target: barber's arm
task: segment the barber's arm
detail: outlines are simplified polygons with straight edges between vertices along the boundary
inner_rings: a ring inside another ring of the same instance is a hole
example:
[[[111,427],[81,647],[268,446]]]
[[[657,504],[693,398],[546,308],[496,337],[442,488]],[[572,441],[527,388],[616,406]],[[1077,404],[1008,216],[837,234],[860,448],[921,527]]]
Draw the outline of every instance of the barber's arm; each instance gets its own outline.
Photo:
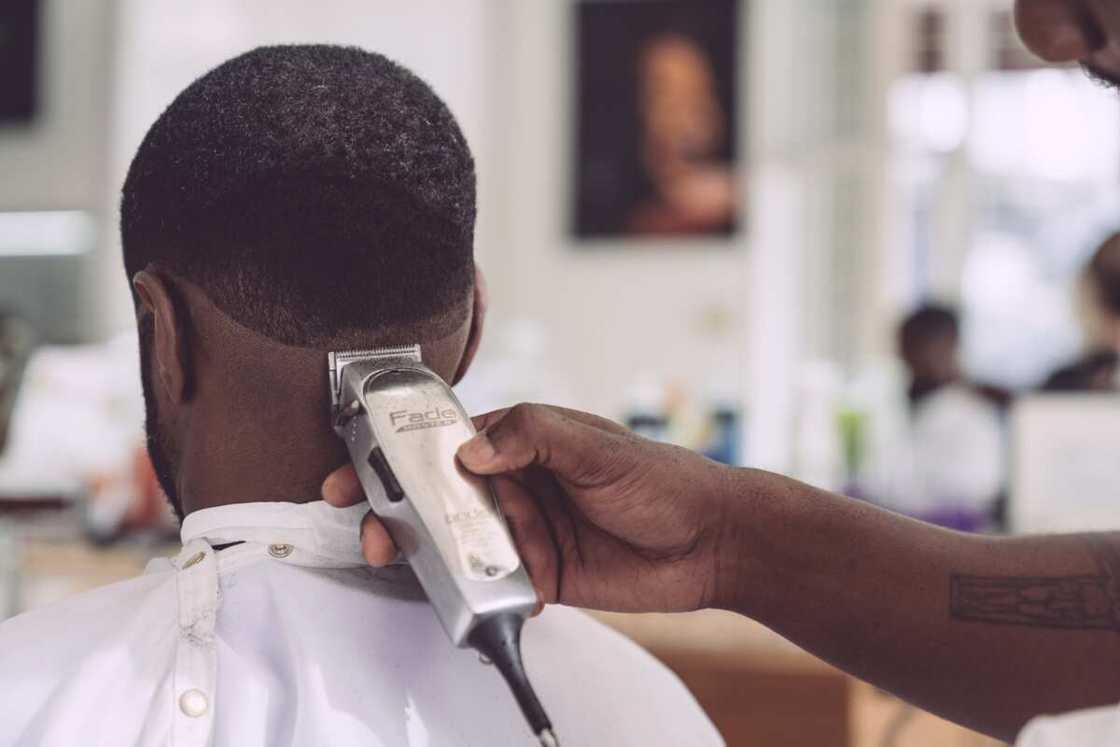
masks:
[[[682,449],[641,439],[615,424],[592,415],[538,405],[523,405],[479,418],[481,435],[461,448],[459,458],[471,471],[491,477],[527,566],[544,602],[615,611],[678,611],[717,606],[751,616],[834,665],[954,721],[1010,740],[1032,716],[1116,703],[1120,695],[1120,534],[1005,539],[964,535],[935,528],[773,474],[723,467]],[[385,564],[396,552],[384,530],[371,515],[363,525],[363,549],[371,564]],[[345,468],[326,480],[324,498],[339,506],[362,499],[353,473]]]

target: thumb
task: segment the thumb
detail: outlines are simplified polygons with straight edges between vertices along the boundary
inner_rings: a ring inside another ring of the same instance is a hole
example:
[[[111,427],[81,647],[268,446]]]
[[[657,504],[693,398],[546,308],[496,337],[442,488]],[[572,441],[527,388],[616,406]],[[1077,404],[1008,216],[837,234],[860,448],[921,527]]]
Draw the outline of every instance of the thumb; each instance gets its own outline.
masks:
[[[519,470],[532,465],[546,468],[562,478],[574,482],[598,473],[615,461],[615,434],[595,428],[566,416],[562,411],[542,405],[522,404],[514,407],[498,420],[490,424],[458,449],[458,458],[465,467],[476,474],[491,475]]]

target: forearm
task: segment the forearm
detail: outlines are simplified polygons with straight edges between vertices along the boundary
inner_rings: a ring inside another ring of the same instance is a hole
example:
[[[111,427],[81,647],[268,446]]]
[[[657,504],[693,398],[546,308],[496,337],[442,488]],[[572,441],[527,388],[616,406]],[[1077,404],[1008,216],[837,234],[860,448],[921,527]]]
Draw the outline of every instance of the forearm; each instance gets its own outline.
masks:
[[[799,645],[841,668],[947,718],[1008,740],[1033,716],[1120,702],[1120,578],[1120,537],[1113,535],[1003,539],[971,536],[940,530],[773,475],[744,470],[734,477],[735,506],[726,519],[719,584],[723,604],[763,622]]]

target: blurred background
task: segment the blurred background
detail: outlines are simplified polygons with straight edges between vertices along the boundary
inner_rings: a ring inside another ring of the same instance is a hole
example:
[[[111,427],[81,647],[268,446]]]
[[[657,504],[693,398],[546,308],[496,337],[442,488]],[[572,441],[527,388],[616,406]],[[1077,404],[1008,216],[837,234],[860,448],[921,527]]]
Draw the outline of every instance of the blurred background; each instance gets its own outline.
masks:
[[[1006,0],[325,0],[102,0],[6,0],[0,8],[0,618],[130,574],[173,545],[177,532],[146,462],[132,305],[120,262],[116,203],[128,164],[148,126],[182,88],[219,62],[259,44],[312,41],[360,45],[398,60],[432,83],[458,117],[477,159],[480,196],[477,255],[489,281],[492,314],[481,357],[459,394],[474,411],[530,399],[592,410],[725,462],[775,470],[916,516],[967,531],[1025,532],[1120,526],[1116,350],[1120,345],[1120,202],[1120,102],[1075,68],[1043,67],[1019,46]],[[604,616],[677,669],[733,745],[980,745],[988,742],[873,692],[748,622],[706,613],[688,616]]]

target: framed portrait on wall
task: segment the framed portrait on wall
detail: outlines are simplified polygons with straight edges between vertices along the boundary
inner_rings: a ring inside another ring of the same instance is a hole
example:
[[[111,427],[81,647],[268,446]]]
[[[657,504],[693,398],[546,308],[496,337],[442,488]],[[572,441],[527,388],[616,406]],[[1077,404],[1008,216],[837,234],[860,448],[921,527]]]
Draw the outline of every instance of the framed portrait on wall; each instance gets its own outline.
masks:
[[[739,18],[744,0],[583,0],[575,4],[575,120],[571,223],[576,238],[594,239],[634,237],[727,237],[743,225],[739,136],[738,73],[740,55]]]

